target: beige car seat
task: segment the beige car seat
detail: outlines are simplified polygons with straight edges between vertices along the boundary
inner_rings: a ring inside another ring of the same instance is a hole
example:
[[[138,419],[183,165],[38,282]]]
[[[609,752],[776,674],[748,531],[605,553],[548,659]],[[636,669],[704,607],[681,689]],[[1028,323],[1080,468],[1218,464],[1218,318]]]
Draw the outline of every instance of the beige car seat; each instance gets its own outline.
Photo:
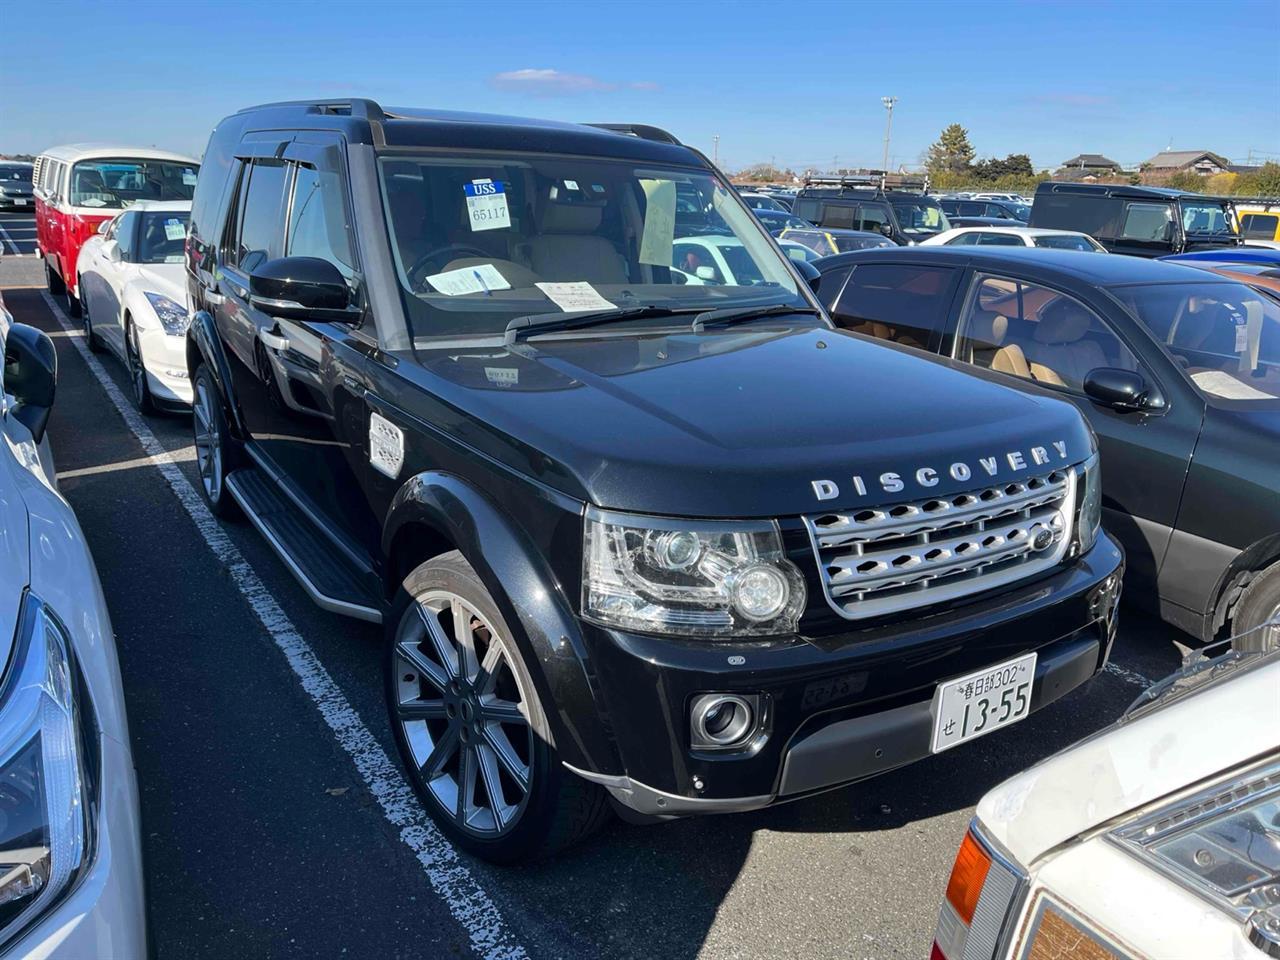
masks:
[[[1109,365],[1105,352],[1097,342],[1083,339],[1092,324],[1092,316],[1085,308],[1065,297],[1059,297],[1041,310],[1031,346],[1031,373],[1034,379],[1054,385],[1079,389],[1088,373],[1095,369]]]
[[[1017,344],[1004,344],[1008,328],[1008,317],[987,310],[975,313],[970,322],[967,334],[970,351],[970,361],[976,365],[988,367],[993,370],[1027,379],[1032,379],[1032,373],[1023,351]]]
[[[599,228],[603,213],[603,207],[581,204],[548,203],[541,215],[539,234],[528,241],[530,268],[546,281],[582,281],[605,284],[624,283],[629,279],[626,262],[609,240],[593,233]]]

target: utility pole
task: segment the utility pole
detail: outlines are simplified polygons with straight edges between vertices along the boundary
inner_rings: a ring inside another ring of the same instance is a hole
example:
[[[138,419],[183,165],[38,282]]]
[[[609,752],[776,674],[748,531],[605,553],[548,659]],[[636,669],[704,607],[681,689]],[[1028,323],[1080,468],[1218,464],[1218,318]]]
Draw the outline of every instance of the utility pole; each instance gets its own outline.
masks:
[[[887,174],[889,163],[889,154],[891,130],[892,117],[894,106],[899,98],[895,96],[886,96],[881,98],[882,102],[887,112],[886,129],[884,139],[882,170]]]
[[[718,147],[721,135],[717,134],[713,136],[713,165],[719,168],[718,159]]]

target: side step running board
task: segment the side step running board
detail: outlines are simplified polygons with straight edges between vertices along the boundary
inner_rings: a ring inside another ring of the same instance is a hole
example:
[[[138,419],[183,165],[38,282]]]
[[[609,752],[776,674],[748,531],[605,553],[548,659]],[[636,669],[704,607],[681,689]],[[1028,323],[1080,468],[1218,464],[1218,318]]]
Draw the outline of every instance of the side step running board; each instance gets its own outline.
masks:
[[[339,554],[320,530],[279,491],[263,471],[255,466],[233,471],[226,478],[226,488],[253,524],[266,539],[314,602],[323,609],[373,623],[382,623],[382,604],[365,583],[365,577]]]

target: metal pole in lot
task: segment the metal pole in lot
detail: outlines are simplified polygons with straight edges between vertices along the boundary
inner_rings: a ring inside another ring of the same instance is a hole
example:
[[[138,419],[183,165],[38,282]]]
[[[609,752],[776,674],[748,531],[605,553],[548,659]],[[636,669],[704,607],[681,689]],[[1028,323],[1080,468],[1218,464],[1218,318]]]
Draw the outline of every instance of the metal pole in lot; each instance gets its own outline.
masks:
[[[895,96],[888,96],[880,98],[887,111],[886,130],[884,140],[882,171],[887,175],[889,162],[889,152],[892,117],[894,106],[899,98]]]

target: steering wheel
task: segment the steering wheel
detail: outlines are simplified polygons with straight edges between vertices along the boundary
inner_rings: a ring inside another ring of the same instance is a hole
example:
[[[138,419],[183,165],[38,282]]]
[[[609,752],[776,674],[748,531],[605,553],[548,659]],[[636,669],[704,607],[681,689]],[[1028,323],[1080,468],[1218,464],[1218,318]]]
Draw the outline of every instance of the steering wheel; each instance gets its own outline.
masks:
[[[426,291],[422,285],[425,281],[426,272],[425,268],[438,260],[443,261],[442,265],[450,260],[470,255],[481,258],[492,258],[489,253],[476,247],[462,244],[450,244],[427,252],[416,260],[410,268],[406,271],[406,275],[413,289]],[[420,270],[424,275],[420,278],[416,276]]]

